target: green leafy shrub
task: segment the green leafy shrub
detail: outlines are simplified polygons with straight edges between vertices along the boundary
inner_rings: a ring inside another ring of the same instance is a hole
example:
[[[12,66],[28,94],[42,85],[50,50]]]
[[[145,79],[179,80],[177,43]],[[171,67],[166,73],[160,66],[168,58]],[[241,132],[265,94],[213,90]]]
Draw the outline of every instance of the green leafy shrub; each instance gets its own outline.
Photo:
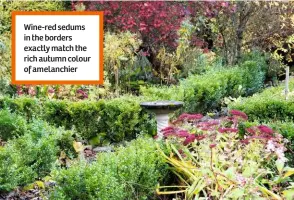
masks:
[[[237,97],[241,95],[246,96],[259,91],[263,87],[264,75],[263,66],[266,64],[264,59],[263,62],[251,61],[246,61],[238,67],[226,68],[222,68],[210,71],[203,75],[193,75],[182,81],[178,86],[164,87],[142,87],[141,92],[143,96],[156,100],[179,100],[185,103],[184,112],[206,112],[211,110],[220,108],[220,105],[223,98],[228,96]]]
[[[182,193],[185,199],[199,199],[212,197],[214,199],[287,199],[291,200],[293,196],[293,183],[289,177],[294,174],[294,168],[290,168],[286,164],[288,160],[285,156],[285,151],[284,140],[281,135],[265,125],[257,125],[245,129],[245,133],[240,134],[239,125],[241,122],[246,124],[248,118],[246,114],[240,111],[232,110],[231,116],[222,118],[217,120],[204,120],[202,115],[198,114],[183,114],[174,122],[173,126],[168,127],[163,130],[163,134],[166,141],[167,153],[162,152],[162,155],[170,166],[172,170],[179,179],[179,186],[165,187],[159,187],[158,194],[177,194]],[[163,188],[170,191],[161,191]]]
[[[67,129],[75,128],[77,132],[79,132],[81,137],[88,140],[94,138],[98,139],[98,143],[109,142],[118,142],[135,138],[139,133],[145,133],[154,134],[154,122],[150,119],[148,114],[141,109],[139,102],[143,100],[139,98],[126,96],[124,97],[107,100],[89,101],[72,102],[67,100],[48,100],[44,101],[27,97],[15,98],[15,99],[4,97],[0,99],[0,108],[6,108],[21,115],[24,115],[28,121],[32,120],[35,116],[41,118],[58,127],[63,126]]]
[[[26,97],[14,98],[10,98],[6,96],[2,97],[0,97],[0,108],[6,108],[10,110],[11,112],[15,112],[16,114],[21,115],[25,117],[27,121],[31,121],[34,117],[40,116],[42,110],[39,103],[39,100],[34,98]]]
[[[12,113],[7,110],[0,110],[0,139],[6,141],[9,139],[23,135],[26,131],[26,120],[22,117],[14,113]]]
[[[123,70],[129,66],[133,66],[136,60],[136,50],[138,49],[142,42],[137,35],[127,31],[125,32],[115,33],[107,32],[105,33],[104,58],[105,70],[106,70],[111,82],[115,86],[117,91],[119,88],[120,79],[119,75],[121,70]]]
[[[73,139],[70,139],[73,135],[62,129],[57,129],[42,121],[37,120],[27,125],[27,129],[25,134],[13,140],[9,140],[5,146],[0,148],[0,191],[8,191],[14,189],[18,186],[23,186],[34,181],[36,179],[42,178],[50,173],[56,162],[59,154],[63,147],[66,152],[66,147],[72,144]],[[63,140],[65,136],[67,136],[67,140]],[[71,142],[70,144],[66,142]]]
[[[151,138],[140,138],[131,142],[125,147],[119,147],[115,152],[99,154],[96,161],[91,164],[79,163],[67,169],[63,169],[58,171],[54,171],[53,176],[57,183],[57,185],[51,193],[51,199],[99,199],[103,200],[114,199],[120,200],[127,199],[147,199],[153,197],[157,183],[163,179],[167,172],[166,167],[159,155],[154,142]]]
[[[293,103],[294,99],[291,93],[288,100],[285,99],[284,91],[283,93],[284,86],[280,86],[278,87],[274,87],[267,89],[260,93],[254,95],[248,98],[244,98],[240,101],[236,102],[232,102],[228,105],[230,109],[237,109],[247,113],[249,120],[254,121],[254,120],[263,121],[277,120],[280,121],[294,120],[294,110]],[[294,88],[294,82],[290,80],[290,90]]]
[[[148,129],[149,124],[148,115],[142,112],[138,102],[134,99],[130,98],[116,98],[108,101],[100,100],[96,102],[92,101],[75,102],[63,101],[47,101],[44,106],[45,108],[44,118],[51,123],[68,128],[75,127],[78,132],[80,132],[83,138],[88,139],[98,136],[104,136],[101,138],[113,142],[117,142],[134,138],[138,134],[142,131]]]

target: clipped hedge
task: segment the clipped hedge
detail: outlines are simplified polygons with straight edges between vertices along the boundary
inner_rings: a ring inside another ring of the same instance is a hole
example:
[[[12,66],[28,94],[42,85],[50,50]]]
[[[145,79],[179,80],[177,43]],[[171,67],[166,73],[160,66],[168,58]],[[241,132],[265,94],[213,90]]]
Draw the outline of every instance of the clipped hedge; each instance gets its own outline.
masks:
[[[44,101],[34,98],[24,97],[12,99],[11,98],[4,97],[0,99],[0,108],[6,108],[20,115],[24,115],[28,121],[38,117],[58,127],[63,126],[67,129],[75,128],[80,134],[82,138],[89,140],[94,138],[95,143],[118,142],[135,138],[138,134],[143,133],[154,134],[154,124],[149,115],[141,109],[138,98],[134,97],[124,97],[108,100],[74,102],[63,100],[48,100]]]
[[[211,110],[220,108],[220,105],[223,98],[228,96],[237,97],[241,95],[243,96],[247,96],[259,91],[262,89],[265,76],[265,69],[266,64],[265,60],[261,58],[260,60],[254,61],[246,61],[237,67],[225,68],[220,69],[209,72],[203,75],[193,75],[182,81],[178,86],[166,87],[142,87],[141,90],[142,95],[154,100],[177,100],[185,102],[185,107],[183,111],[193,113],[197,112],[204,113]]]
[[[274,87],[267,89],[260,93],[254,95],[248,98],[244,98],[237,102],[232,102],[228,105],[230,109],[235,109],[240,110],[244,112],[249,116],[249,120],[257,120],[261,122],[266,121],[272,120],[285,121],[294,120],[294,96],[290,94],[288,100],[285,99],[284,90],[285,87],[284,84],[278,87]],[[292,80],[289,85],[291,92],[294,88],[294,81]]]

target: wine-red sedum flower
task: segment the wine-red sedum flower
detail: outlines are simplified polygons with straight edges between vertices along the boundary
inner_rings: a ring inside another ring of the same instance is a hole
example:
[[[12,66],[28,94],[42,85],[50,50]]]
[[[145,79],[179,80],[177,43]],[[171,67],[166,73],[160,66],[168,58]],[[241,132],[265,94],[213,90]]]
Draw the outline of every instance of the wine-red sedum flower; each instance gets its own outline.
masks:
[[[234,133],[238,132],[238,129],[236,128],[220,128],[217,130],[221,133],[230,133],[234,132]]]
[[[185,145],[187,145],[195,141],[196,137],[194,134],[190,134],[190,136],[186,138],[184,142],[182,143]]]
[[[246,131],[252,135],[256,134],[256,131],[251,127],[249,128],[247,128]]]
[[[258,126],[257,127],[261,133],[272,134],[275,132],[269,127],[264,125],[260,125]]]
[[[180,130],[177,134],[178,137],[185,137],[186,138],[190,136],[191,134],[184,130]]]
[[[180,115],[176,121],[185,121],[183,120],[191,121],[198,120],[203,118],[203,115],[199,114],[191,114],[185,113],[181,115]]]
[[[241,118],[245,120],[248,120],[248,116],[243,112],[238,110],[231,110],[230,113],[231,115],[240,117]]]

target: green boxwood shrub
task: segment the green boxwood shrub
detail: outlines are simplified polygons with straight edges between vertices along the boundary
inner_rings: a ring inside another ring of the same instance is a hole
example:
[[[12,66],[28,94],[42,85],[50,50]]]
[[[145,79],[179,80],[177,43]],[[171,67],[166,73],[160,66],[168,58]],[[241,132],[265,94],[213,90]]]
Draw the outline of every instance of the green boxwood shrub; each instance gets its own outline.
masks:
[[[29,97],[11,98],[4,96],[0,97],[0,108],[6,108],[10,110],[10,111],[22,116],[24,116],[27,121],[29,122],[34,118],[40,116],[43,109],[42,110],[40,102],[38,99]]]
[[[140,100],[139,98],[126,96],[109,100],[90,101],[86,100],[85,101],[75,102],[64,100],[48,100],[44,101],[27,97],[15,98],[2,97],[0,100],[0,108],[6,108],[20,115],[24,115],[29,122],[34,118],[38,117],[58,127],[63,126],[67,129],[75,128],[82,138],[88,140],[95,137],[97,143],[110,142],[118,142],[135,138],[140,133],[155,134],[154,124],[154,120],[151,120],[149,114],[142,110],[139,104]]]
[[[12,113],[7,110],[0,110],[0,139],[6,141],[15,137],[23,135],[27,130],[26,129],[26,120],[22,117],[14,113]]]
[[[57,129],[40,120],[36,120],[31,123],[26,125],[26,132],[22,135],[14,139],[8,141],[4,146],[0,146],[0,191],[9,191],[16,188],[18,186],[23,186],[49,174],[55,165],[61,150],[68,151],[69,146],[72,146],[73,138],[72,132],[63,130],[62,128]]]
[[[261,59],[257,61],[246,61],[236,67],[218,69],[209,72],[203,75],[193,75],[184,80],[182,80],[178,86],[166,87],[157,87],[153,86],[148,88],[144,87],[141,88],[141,92],[143,96],[155,100],[177,100],[185,102],[185,107],[183,111],[193,113],[197,112],[204,113],[211,110],[220,108],[220,105],[223,98],[228,96],[237,97],[241,95],[243,96],[247,96],[259,91],[262,89],[265,76],[264,66],[266,65],[265,59]]]
[[[139,138],[129,143],[126,147],[119,147],[115,152],[99,154],[96,161],[91,164],[79,163],[67,169],[63,169],[58,171],[54,171],[53,178],[56,182],[57,185],[51,193],[50,199],[78,199],[82,200],[95,199],[105,200],[112,199],[122,200],[127,199],[153,199],[157,183],[163,179],[167,172],[167,165],[163,163],[162,157],[159,156],[155,143],[151,138]]]
[[[84,139],[89,139],[96,136],[102,136],[109,141],[114,142],[118,142],[135,138],[136,134],[149,130],[152,131],[148,118],[148,114],[144,113],[136,99],[128,98],[118,98],[106,101],[100,100],[96,102],[92,101],[71,102],[69,101],[48,101],[44,103],[44,119],[54,124],[68,128],[75,126],[76,130],[81,133]]]
[[[246,113],[251,121],[255,120],[259,120],[260,122],[272,120],[285,121],[294,120],[294,96],[290,95],[288,100],[285,99],[284,91],[284,85],[280,85],[279,87],[274,87],[267,89],[260,93],[254,95],[248,98],[244,98],[239,101],[230,103],[229,106],[230,109],[235,109],[240,110]],[[294,90],[294,81],[291,81],[289,87],[290,85],[290,90]]]

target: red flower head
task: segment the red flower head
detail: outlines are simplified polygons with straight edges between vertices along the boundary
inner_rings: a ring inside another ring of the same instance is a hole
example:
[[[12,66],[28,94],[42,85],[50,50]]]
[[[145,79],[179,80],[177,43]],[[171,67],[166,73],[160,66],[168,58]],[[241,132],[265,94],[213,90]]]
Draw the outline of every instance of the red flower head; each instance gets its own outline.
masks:
[[[260,131],[260,132],[268,134],[273,134],[274,132],[270,127],[263,125],[261,125],[257,127]]]
[[[182,143],[185,145],[187,145],[195,141],[196,137],[194,134],[190,134],[189,137],[187,137],[185,141]]]
[[[246,131],[251,134],[253,135],[256,134],[255,130],[252,128],[247,128]]]
[[[249,143],[249,139],[246,139],[239,141],[243,144],[248,145]]]
[[[211,149],[217,146],[215,145],[217,144],[210,144],[209,146]]]
[[[238,110],[231,110],[230,113],[231,115],[239,117],[245,120],[248,120],[248,116],[243,112]]]
[[[236,128],[220,128],[217,130],[221,133],[225,133],[234,132],[234,133],[238,132],[238,129]]]
[[[177,131],[172,127],[167,127],[161,130],[161,132],[162,132],[164,137],[169,137],[167,136],[175,135],[175,131]]]
[[[185,121],[183,120],[193,121],[201,119],[203,116],[204,115],[198,114],[189,114],[185,113],[181,115],[180,115],[176,121]]]
[[[178,137],[185,137],[186,138],[190,136],[192,134],[190,134],[186,131],[184,130],[180,130],[177,134]]]
[[[197,135],[196,138],[198,141],[205,139],[205,135]]]

